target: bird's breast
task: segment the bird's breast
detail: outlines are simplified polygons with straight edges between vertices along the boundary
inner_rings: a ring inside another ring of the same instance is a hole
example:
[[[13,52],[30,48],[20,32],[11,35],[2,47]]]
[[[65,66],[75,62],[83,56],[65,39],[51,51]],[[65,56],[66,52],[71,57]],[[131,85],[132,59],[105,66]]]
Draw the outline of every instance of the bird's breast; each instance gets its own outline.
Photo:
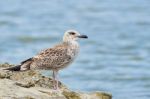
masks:
[[[77,44],[73,44],[75,45],[70,45],[72,46],[68,47],[68,55],[71,56],[72,60],[73,59],[78,55],[79,51],[79,45]]]

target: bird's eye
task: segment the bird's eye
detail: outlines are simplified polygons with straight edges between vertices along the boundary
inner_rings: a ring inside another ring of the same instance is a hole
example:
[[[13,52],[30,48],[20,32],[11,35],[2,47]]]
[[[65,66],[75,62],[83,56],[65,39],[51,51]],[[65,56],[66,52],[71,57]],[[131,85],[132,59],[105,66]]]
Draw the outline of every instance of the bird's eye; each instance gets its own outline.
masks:
[[[74,35],[76,34],[73,32],[69,32],[69,34]]]

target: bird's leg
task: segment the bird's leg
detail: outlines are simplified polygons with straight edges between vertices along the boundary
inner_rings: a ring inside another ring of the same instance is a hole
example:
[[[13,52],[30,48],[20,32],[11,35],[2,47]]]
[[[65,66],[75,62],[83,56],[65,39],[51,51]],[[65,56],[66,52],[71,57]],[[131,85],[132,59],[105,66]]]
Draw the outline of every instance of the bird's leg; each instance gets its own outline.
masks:
[[[53,88],[56,89],[56,87],[55,83],[56,79],[55,70],[53,70],[53,76],[52,74],[53,80]]]
[[[56,72],[56,89],[59,89],[58,82],[59,81],[58,78],[58,70],[54,71]]]
[[[58,88],[58,70],[53,70],[53,86],[56,91]]]

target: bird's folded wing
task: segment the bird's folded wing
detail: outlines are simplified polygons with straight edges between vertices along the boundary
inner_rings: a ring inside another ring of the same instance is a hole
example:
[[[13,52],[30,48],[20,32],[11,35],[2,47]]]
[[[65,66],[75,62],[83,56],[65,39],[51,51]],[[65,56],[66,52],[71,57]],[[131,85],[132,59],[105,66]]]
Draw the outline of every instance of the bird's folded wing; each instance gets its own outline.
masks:
[[[56,48],[51,48],[44,50],[40,53],[38,54],[34,57],[33,56],[34,64],[37,66],[44,67],[48,68],[59,67],[64,65],[68,63],[69,63],[69,62],[71,58],[72,57],[68,55],[67,52],[67,48],[61,47],[54,47]]]

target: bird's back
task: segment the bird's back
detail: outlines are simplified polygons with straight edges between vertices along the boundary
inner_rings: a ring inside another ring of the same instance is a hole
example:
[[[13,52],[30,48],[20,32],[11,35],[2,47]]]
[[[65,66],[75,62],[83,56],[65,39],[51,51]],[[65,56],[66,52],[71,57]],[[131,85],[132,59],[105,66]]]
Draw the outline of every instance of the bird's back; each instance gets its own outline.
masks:
[[[55,46],[55,47],[44,50],[40,52],[40,53],[33,57],[33,61],[30,65],[30,69],[61,69],[68,66],[71,62],[72,64],[72,62],[76,56],[78,52],[78,46],[70,45],[69,45],[65,43],[62,43]]]

